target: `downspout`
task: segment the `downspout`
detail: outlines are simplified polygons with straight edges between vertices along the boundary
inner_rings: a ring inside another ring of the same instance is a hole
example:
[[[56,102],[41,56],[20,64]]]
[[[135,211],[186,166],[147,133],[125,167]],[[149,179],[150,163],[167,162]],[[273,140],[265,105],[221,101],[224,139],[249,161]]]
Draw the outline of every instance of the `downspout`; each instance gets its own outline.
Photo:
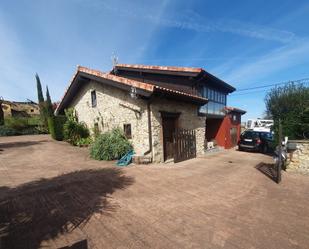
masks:
[[[151,111],[150,106],[153,100],[153,95],[152,95],[147,102],[147,106],[148,122],[148,126],[149,142],[149,149],[143,154],[146,155],[152,152],[153,148],[152,141],[152,133],[151,116]],[[164,95],[162,94],[158,97],[160,98]]]
[[[143,154],[146,155],[152,152],[152,134],[151,119],[151,112],[150,108],[151,100],[150,98],[147,102],[147,107],[148,123],[148,127],[149,143],[149,149]]]

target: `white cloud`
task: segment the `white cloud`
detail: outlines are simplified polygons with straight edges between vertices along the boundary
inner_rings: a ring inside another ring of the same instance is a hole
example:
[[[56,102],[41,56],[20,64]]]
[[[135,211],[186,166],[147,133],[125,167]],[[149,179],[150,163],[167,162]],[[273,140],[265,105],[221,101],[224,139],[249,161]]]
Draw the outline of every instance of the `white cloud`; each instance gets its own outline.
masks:
[[[290,67],[306,63],[308,63],[309,59],[309,39],[302,39],[280,48],[274,50],[249,63],[243,64],[236,68],[230,73],[224,76],[227,81],[233,83],[238,83],[238,85],[243,85],[248,84],[248,82],[256,81],[268,75],[281,71]]]
[[[187,10],[183,13],[176,15],[176,18],[165,18],[161,13],[140,7],[135,6],[129,9],[123,7],[119,8],[117,5],[106,2],[99,3],[103,8],[113,12],[121,16],[123,16],[140,19],[151,22],[157,25],[199,32],[217,32],[228,33],[252,38],[264,40],[274,41],[282,43],[288,43],[296,39],[297,39],[296,35],[292,32],[250,23],[246,23],[235,20],[224,20],[213,22],[206,21],[202,16],[191,10]],[[160,5],[165,7],[167,1]]]

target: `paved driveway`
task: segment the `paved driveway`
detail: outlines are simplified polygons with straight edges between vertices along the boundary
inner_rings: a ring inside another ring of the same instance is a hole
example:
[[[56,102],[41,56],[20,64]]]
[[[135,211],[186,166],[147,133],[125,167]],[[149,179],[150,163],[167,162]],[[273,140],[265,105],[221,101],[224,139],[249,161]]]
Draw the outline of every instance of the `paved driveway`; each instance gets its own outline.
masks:
[[[21,137],[0,138],[0,233],[2,237],[0,248],[36,248],[40,247],[55,248],[74,245],[70,248],[233,248],[264,248],[309,248],[309,177],[283,172],[282,183],[278,185],[255,168],[262,163],[269,163],[273,160],[265,155],[230,150],[176,164],[141,166],[132,166],[120,170],[111,163],[89,160],[87,150],[70,146],[63,142],[51,141],[48,136],[19,136]]]

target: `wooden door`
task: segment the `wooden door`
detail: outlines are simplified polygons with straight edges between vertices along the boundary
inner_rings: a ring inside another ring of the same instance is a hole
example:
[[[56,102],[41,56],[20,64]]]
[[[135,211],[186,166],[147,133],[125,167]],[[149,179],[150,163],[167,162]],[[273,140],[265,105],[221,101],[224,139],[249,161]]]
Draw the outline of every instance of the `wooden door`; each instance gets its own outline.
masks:
[[[236,146],[237,144],[237,139],[238,141],[237,134],[237,127],[232,127],[231,129],[230,127],[230,131],[231,141],[232,147]]]
[[[196,157],[196,137],[195,130],[181,129],[176,129],[176,130],[174,134],[174,161],[175,163],[190,159]]]
[[[176,118],[174,117],[162,117],[163,136],[163,140],[164,158],[165,162],[166,160],[174,158],[174,145],[173,136],[175,132],[176,126]]]

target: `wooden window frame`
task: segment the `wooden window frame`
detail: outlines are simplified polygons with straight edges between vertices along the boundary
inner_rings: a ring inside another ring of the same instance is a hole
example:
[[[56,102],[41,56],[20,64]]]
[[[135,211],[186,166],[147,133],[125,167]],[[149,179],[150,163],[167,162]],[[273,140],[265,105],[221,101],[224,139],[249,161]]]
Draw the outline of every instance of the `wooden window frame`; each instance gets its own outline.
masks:
[[[92,107],[96,107],[97,105],[97,99],[96,90],[92,90],[91,93],[91,105]]]
[[[130,123],[127,123],[123,125],[124,134],[127,139],[132,139],[132,127]]]

